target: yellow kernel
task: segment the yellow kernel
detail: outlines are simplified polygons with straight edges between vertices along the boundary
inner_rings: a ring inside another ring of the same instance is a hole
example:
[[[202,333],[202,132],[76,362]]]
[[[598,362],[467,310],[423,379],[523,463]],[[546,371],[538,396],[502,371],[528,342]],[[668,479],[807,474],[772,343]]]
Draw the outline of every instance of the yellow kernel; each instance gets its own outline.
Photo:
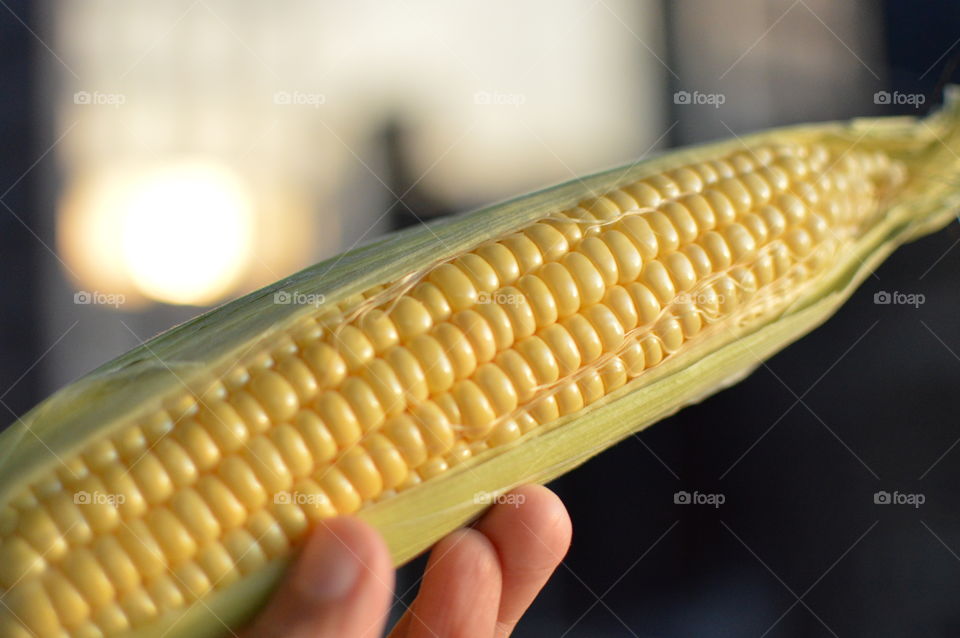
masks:
[[[565,415],[573,413],[583,408],[584,404],[584,400],[580,390],[576,383],[571,382],[559,386],[554,396],[555,396],[560,415]]]
[[[732,223],[723,228],[722,232],[730,249],[732,257],[735,262],[745,261],[754,255],[757,247],[756,241],[744,226],[738,223]]]
[[[477,289],[463,271],[449,263],[444,263],[432,270],[428,276],[428,280],[438,286],[445,296],[454,312],[470,307],[477,302]]]
[[[124,613],[129,620],[131,625],[136,627],[146,623],[156,617],[158,611],[156,606],[146,590],[138,589],[127,593],[120,599],[119,603]]]
[[[576,386],[579,390],[583,405],[588,405],[598,400],[604,396],[605,390],[603,382],[598,372],[591,367],[584,372],[577,381]]]
[[[663,255],[673,251],[679,247],[680,239],[677,230],[667,216],[658,210],[645,215],[646,218],[657,237],[659,248],[658,255]]]
[[[479,292],[489,292],[497,289],[500,285],[499,279],[493,268],[481,257],[474,253],[466,253],[453,261],[453,264],[468,276]]]
[[[492,330],[483,316],[471,309],[458,312],[453,318],[453,324],[461,329],[469,341],[478,365],[492,360],[497,351],[495,338]],[[521,277],[521,284],[528,276]]]
[[[551,298],[555,301],[557,314],[560,319],[578,311],[581,303],[579,290],[569,270],[561,264],[555,262],[545,263],[539,274],[544,283],[548,286]]]
[[[250,465],[240,457],[228,457],[222,462],[217,471],[220,478],[229,489],[243,504],[246,508],[254,510],[263,506],[267,499],[267,494]]]
[[[500,304],[496,303],[484,303],[477,306],[475,310],[485,322],[493,335],[494,347],[495,352],[510,347],[514,341],[514,337],[513,328],[508,315]],[[551,265],[546,263],[545,267]]]
[[[508,375],[517,394],[519,403],[526,403],[534,396],[537,385],[537,380],[532,369],[525,359],[514,348],[499,353],[495,359],[495,363]],[[558,324],[554,324],[546,329],[549,330]]]
[[[221,532],[221,526],[214,513],[197,491],[193,489],[184,489],[177,492],[171,500],[170,507],[177,517],[187,525],[190,532],[201,544],[218,538]]]
[[[449,323],[441,323],[433,330],[432,334],[436,339],[453,366],[455,378],[460,379],[468,377],[475,369],[477,365],[477,358],[469,341],[460,329]]]
[[[315,463],[319,465],[332,459],[337,454],[337,443],[327,426],[313,411],[301,410],[294,419],[294,427],[300,435]],[[287,444],[277,444],[282,451]]]
[[[320,396],[317,403],[317,413],[330,431],[339,446],[346,447],[360,439],[361,433],[361,426],[356,416],[347,401],[339,392],[327,391]]]
[[[640,281],[650,289],[654,293],[661,304],[666,304],[672,302],[676,296],[676,289],[665,266],[659,260],[653,260],[646,263],[642,272]]]
[[[232,395],[231,403],[234,408],[246,426],[251,435],[260,433],[265,431],[272,425],[268,414],[254,397],[247,392],[241,391]]]
[[[533,371],[540,385],[551,383],[557,380],[559,376],[559,368],[557,362],[546,343],[538,337],[534,336],[518,342],[516,349],[525,359]]]
[[[164,507],[151,510],[146,517],[151,532],[163,549],[169,563],[176,564],[188,558],[194,554],[197,546],[196,541],[190,534],[186,528],[171,511]]]
[[[661,193],[647,183],[642,182],[639,182],[623,187],[623,191],[635,200],[640,207],[645,208],[654,208],[660,205],[663,199]]]
[[[633,283],[628,286],[627,290],[631,297],[637,310],[640,325],[648,324],[654,321],[659,315],[661,311],[661,306],[656,296],[650,288],[640,283]]]
[[[602,353],[603,349],[601,338],[592,324],[583,314],[578,314],[564,320],[563,325],[575,342],[583,365],[594,362]]]
[[[416,402],[426,399],[429,395],[426,374],[417,359],[408,348],[400,346],[389,349],[385,355],[386,360],[399,380],[407,401]]]
[[[623,229],[625,233],[634,243],[644,260],[655,258],[659,251],[659,243],[656,234],[644,215],[632,215],[624,218],[619,226]]]
[[[411,305],[405,310],[394,313],[396,305],[391,313],[392,319],[396,322],[401,317],[408,322],[404,329],[396,328],[403,339],[405,334],[418,334],[427,330],[435,322],[444,320],[451,314],[452,310],[448,301],[441,290],[431,282],[423,281],[415,286],[409,295],[419,302],[426,310],[428,315],[431,319],[429,323],[425,321],[418,307]],[[400,299],[395,303],[399,304]]]
[[[374,356],[374,349],[372,344],[359,328],[348,324],[340,327],[333,335],[333,343],[346,363],[348,370],[353,371],[358,369]]]
[[[581,242],[577,250],[588,257],[600,273],[605,285],[607,286],[616,284],[619,279],[619,274],[616,261],[610,249],[603,240],[598,237],[588,237]]]
[[[714,214],[717,226],[721,227],[726,224],[730,223],[735,219],[737,211],[729,198],[720,191],[713,188],[711,188],[704,191],[703,195],[705,200],[709,203],[710,207]]]
[[[196,600],[200,598],[212,589],[212,584],[209,578],[198,564],[192,562],[188,562],[181,565],[174,570],[175,579],[179,587],[183,593],[186,601]]]
[[[334,347],[324,342],[317,342],[306,347],[303,353],[304,360],[316,376],[316,381],[319,389],[335,387],[340,383],[347,373],[346,363]]]
[[[616,351],[622,344],[625,336],[624,329],[611,309],[602,304],[597,304],[587,309],[584,314],[586,318],[590,323],[598,336],[604,352]]]
[[[187,453],[189,454],[198,471],[203,472],[215,467],[221,456],[220,450],[207,428],[195,421],[190,420],[177,429],[177,435]]]
[[[565,255],[561,261],[562,265],[567,268],[575,281],[580,294],[581,307],[600,301],[604,293],[605,285],[602,275],[593,263],[586,256],[579,252],[572,252]]]
[[[744,213],[750,210],[754,201],[748,189],[744,185],[740,178],[734,178],[722,179],[715,187],[725,195],[738,213]]]
[[[229,403],[221,402],[215,402],[204,407],[198,415],[197,419],[205,425],[208,432],[222,451],[226,454],[233,452],[240,448],[248,440],[249,433],[247,428],[239,414]]]
[[[466,436],[476,439],[486,435],[496,415],[493,405],[477,384],[470,380],[461,380],[453,387],[453,392],[462,415]]]
[[[247,524],[246,528],[253,536],[268,557],[272,559],[285,555],[290,548],[290,542],[278,521],[266,510],[262,510],[253,514]]]
[[[440,342],[432,336],[422,335],[413,339],[407,344],[410,351],[417,359],[424,373],[430,394],[441,392],[451,387],[455,379],[455,375],[453,365]]]
[[[403,296],[398,298],[390,312],[390,317],[395,325],[401,339],[407,340],[424,333],[432,327],[433,319],[428,309],[424,304],[410,296]]]
[[[426,445],[417,424],[407,414],[401,414],[389,420],[385,425],[383,431],[386,436],[390,439],[409,467],[417,467],[427,459]]]
[[[173,579],[165,574],[163,574],[152,580],[148,585],[148,591],[151,598],[156,605],[160,613],[176,610],[183,606],[185,601],[182,593],[175,583]]]
[[[378,470],[372,459],[364,448],[360,446],[355,446],[344,453],[337,463],[339,469],[350,482],[362,500],[368,500],[379,494],[383,489],[383,483]]]
[[[181,487],[193,484],[197,478],[197,469],[192,460],[183,448],[172,438],[168,437],[161,440],[154,446],[153,451],[164,467],[175,486]]]
[[[84,547],[73,548],[60,564],[62,571],[83,594],[86,600],[93,606],[99,606],[105,604],[114,598],[116,591],[109,578],[90,550]]]
[[[616,269],[619,275],[618,283],[626,283],[636,280],[642,268],[643,261],[639,251],[632,241],[624,234],[617,230],[609,230],[601,235],[602,240],[609,248],[616,262]]]
[[[428,401],[416,406],[411,413],[411,417],[418,427],[427,449],[428,455],[433,456],[443,454],[452,447],[455,437],[451,424],[444,413],[436,403]]]
[[[563,324],[552,324],[539,333],[539,337],[547,343],[558,364],[561,376],[566,376],[578,370],[581,364],[581,355],[576,342]],[[532,378],[533,386],[536,380]]]
[[[385,412],[369,384],[359,377],[349,377],[341,387],[341,394],[347,400],[363,431],[365,432],[380,426],[385,418]]]
[[[689,290],[697,283],[697,274],[692,263],[686,255],[682,252],[678,251],[666,256],[663,260],[664,265],[669,273],[674,284],[677,292],[684,292]]]
[[[43,557],[22,538],[18,536],[7,536],[0,545],[0,588],[9,589],[16,583],[26,578],[40,575],[45,571],[47,564]]]
[[[558,230],[547,224],[543,223],[535,223],[524,230],[524,234],[536,244],[546,261],[555,261],[569,250],[569,245],[566,238]]]
[[[373,359],[363,370],[361,374],[362,378],[373,392],[379,405],[386,411],[387,415],[392,415],[401,412],[405,406],[404,390],[399,379],[389,364],[381,359]]]
[[[520,275],[520,268],[516,258],[510,250],[505,246],[499,243],[488,243],[476,249],[475,253],[481,257],[493,268],[496,273],[501,286],[508,285],[518,279]]]
[[[386,436],[379,434],[372,434],[364,444],[380,475],[383,483],[383,489],[389,490],[399,485],[406,479],[409,469],[404,457],[391,440]]]
[[[90,615],[90,606],[74,585],[58,572],[51,572],[44,577],[44,588],[56,612],[59,621],[63,624],[69,626],[74,626],[85,620]]]
[[[260,569],[266,564],[268,557],[252,535],[244,529],[240,528],[230,531],[224,538],[223,545],[233,560],[239,572],[244,575],[252,573]]]
[[[474,377],[475,382],[493,406],[494,412],[498,415],[503,415],[512,412],[518,406],[518,399],[516,391],[508,376],[497,366],[491,363],[486,363],[479,367]]]
[[[637,326],[639,319],[636,307],[627,290],[621,286],[614,286],[609,289],[605,295],[602,303],[613,311],[616,316],[618,321],[624,330],[630,330]]]
[[[700,231],[694,218],[689,210],[684,206],[676,202],[669,202],[662,208],[663,212],[669,219],[671,223],[677,231],[681,244],[692,242],[696,239]]]
[[[541,278],[528,273],[520,278],[517,285],[531,303],[537,327],[542,327],[556,321],[558,317],[558,307],[551,291]]]
[[[333,505],[339,514],[343,515],[355,512],[359,509],[362,503],[362,498],[354,486],[343,472],[336,467],[330,467],[316,480],[329,497]]]
[[[266,435],[259,435],[251,440],[243,453],[243,457],[256,476],[265,491],[270,494],[289,489],[293,481],[293,477],[286,465],[282,456],[277,448]]]
[[[534,313],[529,301],[521,291],[514,287],[506,287],[500,289],[498,296],[503,298],[504,302],[499,304],[509,317],[515,338],[517,340],[530,336],[535,332],[537,324]]]
[[[151,452],[147,452],[129,470],[146,502],[152,505],[163,502],[172,494],[174,487],[172,480],[156,455]]]

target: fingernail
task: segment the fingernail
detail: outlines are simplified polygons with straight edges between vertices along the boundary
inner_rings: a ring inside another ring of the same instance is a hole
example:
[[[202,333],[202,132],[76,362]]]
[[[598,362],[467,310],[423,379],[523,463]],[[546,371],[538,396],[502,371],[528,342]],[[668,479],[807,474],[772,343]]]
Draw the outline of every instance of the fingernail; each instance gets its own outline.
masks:
[[[318,601],[330,601],[340,599],[346,596],[354,586],[360,574],[360,565],[358,560],[344,543],[339,540],[332,531],[326,530],[322,537],[307,545],[299,573],[302,589],[309,596]]]

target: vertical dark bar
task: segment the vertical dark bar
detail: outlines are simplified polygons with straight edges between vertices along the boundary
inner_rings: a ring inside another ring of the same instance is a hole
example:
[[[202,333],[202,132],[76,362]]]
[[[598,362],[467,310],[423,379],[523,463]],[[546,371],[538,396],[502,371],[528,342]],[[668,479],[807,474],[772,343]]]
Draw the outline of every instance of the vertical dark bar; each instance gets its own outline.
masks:
[[[30,31],[35,5],[27,0],[6,0],[6,6],[0,8],[0,256],[4,260],[0,272],[0,398],[9,409],[0,406],[0,427],[14,420],[14,413],[20,415],[39,399],[37,375],[25,374],[40,355],[39,316],[39,259],[44,247],[34,234],[43,236],[35,201],[37,174],[30,170],[37,158],[36,136],[37,116],[34,100],[35,80],[34,76],[36,41]]]

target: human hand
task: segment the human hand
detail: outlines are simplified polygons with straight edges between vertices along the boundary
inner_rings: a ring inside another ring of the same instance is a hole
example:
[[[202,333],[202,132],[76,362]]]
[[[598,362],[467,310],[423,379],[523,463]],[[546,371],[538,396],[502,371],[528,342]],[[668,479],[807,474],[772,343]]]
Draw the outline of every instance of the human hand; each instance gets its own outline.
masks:
[[[547,488],[529,484],[511,492],[516,498],[493,506],[475,525],[450,533],[433,547],[417,597],[390,634],[390,638],[505,638],[509,634],[562,559],[570,545],[571,521],[560,499]],[[381,636],[393,600],[394,572],[390,556],[382,538],[372,527],[355,518],[336,518],[321,523],[307,541],[295,565],[269,603],[240,638],[355,638]]]

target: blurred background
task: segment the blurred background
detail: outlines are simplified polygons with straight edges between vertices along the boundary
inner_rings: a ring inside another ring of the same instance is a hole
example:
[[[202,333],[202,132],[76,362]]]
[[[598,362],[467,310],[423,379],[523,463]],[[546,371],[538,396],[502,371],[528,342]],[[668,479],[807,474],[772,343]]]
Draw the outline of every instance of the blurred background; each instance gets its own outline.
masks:
[[[0,350],[0,420],[9,423],[56,389],[149,337],[200,312],[379,235],[673,147],[790,123],[867,115],[924,113],[939,101],[938,83],[960,59],[960,13],[953,2],[786,0],[594,0],[442,3],[430,0],[266,3],[247,0],[86,0],[56,1],[0,0]],[[748,380],[625,441],[554,484],[573,513],[573,550],[517,632],[521,636],[835,636],[955,636],[960,634],[960,449],[955,386],[960,378],[960,223],[894,254],[829,324],[777,356]],[[874,304],[874,294],[894,291],[925,296],[921,306]],[[718,507],[674,503],[679,491],[723,496]],[[919,506],[875,504],[880,491],[923,496]],[[413,598],[419,563],[400,578],[405,601]]]

